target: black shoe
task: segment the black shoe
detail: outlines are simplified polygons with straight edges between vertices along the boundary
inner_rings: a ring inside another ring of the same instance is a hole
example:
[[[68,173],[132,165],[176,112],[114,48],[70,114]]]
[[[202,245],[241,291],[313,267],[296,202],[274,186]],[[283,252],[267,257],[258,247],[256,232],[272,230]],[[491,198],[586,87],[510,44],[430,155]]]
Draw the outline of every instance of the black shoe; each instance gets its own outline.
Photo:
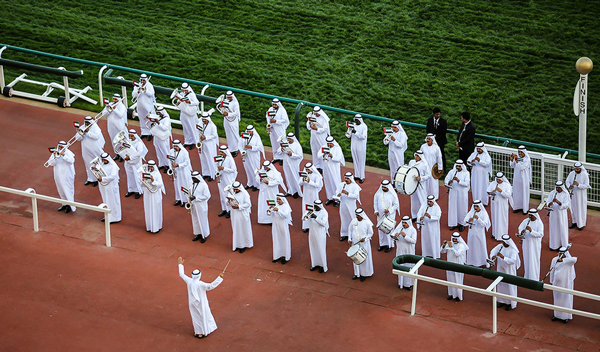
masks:
[[[182,204],[183,203],[179,200],[178,199],[175,203],[174,201],[174,206],[177,206]]]
[[[330,205],[333,201],[334,200],[330,200],[328,199],[325,203],[326,206]]]
[[[189,150],[192,150],[193,149],[195,145],[194,144],[190,144],[188,147]]]
[[[384,246],[379,246],[377,250],[379,252],[383,250],[384,248]]]
[[[583,227],[578,227],[578,230],[581,231],[585,228],[585,226]]]
[[[180,207],[185,207],[185,203],[183,202],[181,202]]]
[[[167,174],[168,172],[168,167],[164,167],[163,172],[163,173]]]
[[[127,192],[124,197],[126,197],[126,198],[131,196],[135,193],[133,192]]]
[[[282,166],[283,166],[283,161],[281,158],[279,161],[279,165]]]
[[[560,320],[554,316],[550,319],[553,321],[555,321]]]
[[[239,252],[242,253],[244,253],[246,249],[247,248],[241,248]]]
[[[141,197],[141,193],[136,193],[135,197],[133,198],[138,199]]]
[[[456,301],[458,302],[462,300],[458,297],[456,297],[455,300]]]
[[[323,267],[319,267],[319,273],[324,273],[325,272]]]
[[[114,161],[120,160],[118,159],[120,158],[118,154],[116,154],[113,158]]]
[[[57,209],[57,211],[61,212],[59,211],[64,211],[67,206],[65,205],[63,205]]]
[[[458,228],[459,232],[463,232],[464,230],[464,226],[463,225],[459,225]]]
[[[561,321],[565,324],[568,323],[568,319],[565,319]]]
[[[340,204],[340,203],[336,201],[336,202],[333,203],[333,206],[337,208],[339,208]]]
[[[352,277],[352,280],[355,280],[359,278],[359,276],[355,275]]]
[[[72,211],[71,206],[66,206],[65,210],[65,214],[66,212],[67,214],[71,212]]]
[[[197,241],[201,239],[202,237],[202,235],[197,235],[191,240],[193,241]]]
[[[390,246],[386,246],[386,249],[383,251],[386,253],[390,252],[392,249]]]
[[[364,183],[364,177],[363,179],[359,179],[359,183],[362,184]]]
[[[576,223],[572,223],[569,227],[569,229],[573,229],[573,228],[577,227]]]
[[[515,209],[514,208],[513,213],[517,213],[523,210],[521,209]]]
[[[500,308],[506,305],[507,304],[501,303],[497,303],[497,308]]]
[[[284,256],[282,259],[281,257],[281,264],[286,264],[287,262],[287,261]]]
[[[98,181],[95,181],[91,183],[93,187],[97,187],[98,185]]]
[[[92,184],[92,182],[90,181],[86,181],[84,184],[84,186],[86,186]]]
[[[124,162],[124,160],[120,155],[119,158],[119,162]]]
[[[348,236],[343,236],[340,238],[340,242],[347,241],[348,240]]]
[[[303,229],[303,231],[302,229],[303,233],[308,233],[309,231],[309,229]]]
[[[214,179],[212,177],[208,176],[206,180],[208,182],[212,182]]]
[[[319,267],[317,266],[313,266],[315,267],[311,267],[310,270],[311,271],[313,271],[317,269]]]
[[[398,285],[398,289],[402,289],[402,286],[400,285]]]
[[[247,190],[251,188],[251,186],[250,185],[246,185],[244,188]]]
[[[407,286],[409,287],[405,287],[407,291],[412,291],[413,290],[413,286]]]
[[[451,226],[453,227],[449,227],[449,230],[453,231],[458,227],[456,226]]]
[[[230,211],[227,211],[226,215],[225,216],[228,220],[230,217]]]
[[[451,300],[454,299],[453,296],[449,295],[447,296],[447,300]]]
[[[114,224],[119,223],[122,221],[120,220],[118,221],[111,221],[110,224]],[[158,232],[157,230],[156,234]]]
[[[200,243],[205,243],[206,241],[206,237],[204,237],[201,235],[202,236],[200,240]]]
[[[278,258],[271,261],[274,263],[275,263],[281,259],[283,258]]]
[[[417,218],[413,218],[411,219],[414,224],[417,220]]]
[[[105,218],[103,218],[99,221],[104,222],[105,222]]]
[[[218,214],[218,217],[222,217],[226,215],[227,213],[228,212],[224,210],[222,211]]]
[[[514,309],[514,307],[513,309],[509,303],[505,308],[506,311],[509,311]]]
[[[258,188],[254,186],[252,188],[253,193],[254,192],[258,191]]]
[[[558,251],[559,248],[553,249],[554,248],[550,248],[551,251]]]
[[[296,199],[300,196],[299,195],[296,191],[296,193],[294,193],[292,197],[295,199]]]
[[[235,151],[231,153],[232,157],[235,157],[233,158],[237,157],[238,153],[238,151]]]
[[[363,283],[366,279],[366,277],[362,276],[360,278],[361,283],[362,281]]]
[[[147,137],[147,141],[152,141],[153,139],[153,135],[148,135]]]

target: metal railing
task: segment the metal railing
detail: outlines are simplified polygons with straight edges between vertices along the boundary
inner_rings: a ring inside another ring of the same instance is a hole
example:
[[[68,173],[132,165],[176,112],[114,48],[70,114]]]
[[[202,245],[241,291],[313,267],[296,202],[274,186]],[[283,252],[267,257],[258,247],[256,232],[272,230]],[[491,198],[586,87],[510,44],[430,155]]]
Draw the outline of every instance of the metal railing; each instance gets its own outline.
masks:
[[[24,191],[14,189],[6,187],[0,186],[0,191],[8,193],[31,198],[32,202],[33,226],[35,232],[39,232],[39,220],[37,204],[38,199],[50,202],[72,206],[78,207],[80,208],[104,213],[106,221],[105,222],[105,226],[106,246],[111,248],[110,220],[108,222],[108,214],[112,211],[105,203],[95,206],[77,202],[73,202],[57,198],[39,194],[38,195],[32,187]]]
[[[502,281],[503,277],[499,276],[485,289],[452,282],[423,275],[418,274],[418,270],[426,260],[422,258],[409,272],[393,269],[391,273],[414,279],[411,304],[411,316],[414,316],[416,312],[416,301],[418,289],[418,281],[420,280],[440,285],[452,287],[492,297],[492,333],[497,334],[497,298],[501,298],[546,309],[554,310],[590,318],[600,320],[600,314],[593,313],[564,307],[515,296],[496,292],[496,286]],[[564,288],[548,284],[544,284],[544,289],[560,292],[597,301],[600,301],[600,296],[584,292]]]

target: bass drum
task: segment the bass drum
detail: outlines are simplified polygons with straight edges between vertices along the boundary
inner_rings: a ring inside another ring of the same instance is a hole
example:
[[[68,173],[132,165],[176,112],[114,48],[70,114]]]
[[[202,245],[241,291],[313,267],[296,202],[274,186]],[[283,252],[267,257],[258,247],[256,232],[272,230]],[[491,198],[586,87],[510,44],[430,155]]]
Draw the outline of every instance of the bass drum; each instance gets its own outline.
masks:
[[[420,182],[415,179],[420,176],[419,170],[415,167],[411,167],[404,165],[398,168],[394,177],[393,185],[397,192],[398,193],[406,195],[412,195],[416,190]]]

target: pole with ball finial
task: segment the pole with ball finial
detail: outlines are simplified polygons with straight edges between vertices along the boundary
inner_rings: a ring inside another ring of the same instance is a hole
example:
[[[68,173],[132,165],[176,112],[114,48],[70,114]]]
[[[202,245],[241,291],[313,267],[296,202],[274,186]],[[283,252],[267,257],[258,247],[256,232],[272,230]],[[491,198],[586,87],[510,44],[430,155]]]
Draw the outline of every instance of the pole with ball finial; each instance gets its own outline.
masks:
[[[587,57],[582,57],[576,61],[576,69],[580,74],[580,78],[577,84],[575,91],[573,105],[575,115],[579,117],[579,161],[584,162],[586,161],[586,148],[587,126],[587,114],[588,106],[587,108],[588,85],[588,74],[592,71],[593,65],[592,60]]]

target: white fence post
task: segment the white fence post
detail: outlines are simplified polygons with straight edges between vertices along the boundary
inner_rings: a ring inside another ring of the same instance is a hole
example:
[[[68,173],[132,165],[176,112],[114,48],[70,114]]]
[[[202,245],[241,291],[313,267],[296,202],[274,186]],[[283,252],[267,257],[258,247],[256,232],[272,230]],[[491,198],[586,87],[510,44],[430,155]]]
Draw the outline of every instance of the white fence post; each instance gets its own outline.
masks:
[[[37,200],[35,197],[31,197],[32,201],[32,205],[33,223],[34,230],[35,232],[39,232],[39,221],[37,207]],[[25,191],[32,194],[36,193],[34,189],[33,188],[29,188]]]

